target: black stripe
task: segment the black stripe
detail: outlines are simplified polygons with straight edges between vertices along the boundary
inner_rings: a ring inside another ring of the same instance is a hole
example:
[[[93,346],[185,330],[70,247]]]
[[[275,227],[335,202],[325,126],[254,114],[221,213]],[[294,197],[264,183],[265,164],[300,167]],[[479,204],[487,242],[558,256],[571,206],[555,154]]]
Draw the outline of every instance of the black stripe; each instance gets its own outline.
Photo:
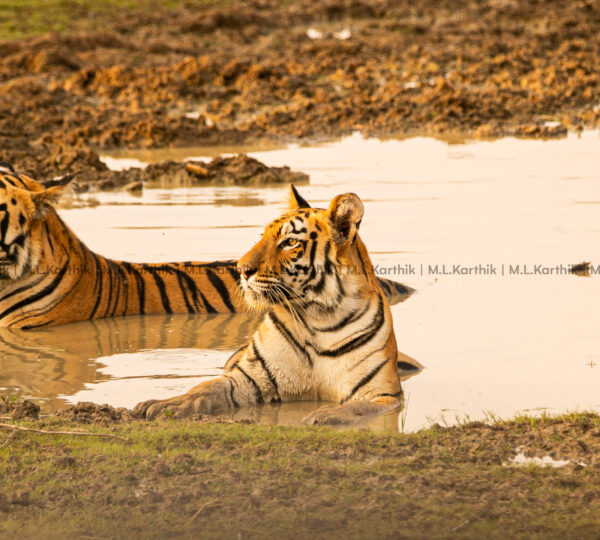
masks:
[[[360,249],[357,248],[356,251],[358,255],[361,264],[363,275],[365,275],[366,277],[367,273],[366,266],[362,256],[360,252]]]
[[[24,233],[22,233],[15,237],[15,239],[11,242],[10,246],[14,245],[18,246],[22,248],[24,245],[26,237]]]
[[[257,360],[259,361],[267,375],[269,380],[273,387],[276,395],[279,396],[278,385],[275,378],[269,369],[264,358],[258,349],[254,338],[252,338],[252,343],[253,353]]]
[[[359,390],[371,381],[389,360],[386,359],[360,380],[355,386],[347,397],[342,400],[342,403],[349,401],[356,393]]]
[[[67,260],[66,264],[62,267],[60,271],[50,284],[37,293],[34,294],[16,303],[9,307],[0,314],[0,320],[4,319],[6,316],[19,309],[34,303],[52,294],[59,285],[67,271],[69,260]]]
[[[112,318],[115,314],[117,309],[120,296],[120,283],[118,278],[120,274],[120,269],[114,261],[107,259],[107,262],[111,270],[110,272],[111,280],[111,294],[114,289],[115,293],[114,295],[115,299],[113,308],[110,315]],[[107,313],[110,308],[111,301],[110,296],[107,305]],[[113,280],[114,282],[114,287],[113,286]]]
[[[145,270],[149,272],[153,277],[159,291],[161,299],[165,313],[171,314],[172,312],[168,296],[167,295],[165,285],[163,279],[158,275],[154,272],[159,268],[155,268],[148,266],[144,266]]]
[[[241,372],[252,385],[254,389],[256,402],[259,403],[263,403],[264,401],[261,390],[256,382],[247,372],[243,370],[241,366],[237,365],[235,367]]]
[[[397,368],[403,371],[421,371],[419,370],[421,369],[414,365],[404,361],[397,361]]]
[[[268,314],[270,319],[279,332],[286,338],[288,342],[292,344],[305,358],[308,362],[311,367],[313,366],[312,360],[308,352],[294,337],[288,329],[283,322],[282,323],[271,310]]]
[[[45,315],[53,311],[58,305],[62,303],[65,299],[77,286],[82,279],[83,273],[79,273],[77,280],[73,283],[71,283],[69,288],[65,290],[63,289],[57,297],[48,302],[43,308],[37,308],[35,314],[27,313],[23,314],[24,316],[15,323],[19,323],[33,317],[37,318],[41,318]],[[36,325],[37,326],[42,326],[49,325],[53,321],[48,320],[44,324]],[[68,260],[66,265],[67,271],[70,269]],[[67,283],[66,287],[69,283]]]
[[[303,292],[311,291],[317,294],[321,293],[324,288],[325,284],[325,276],[333,273],[335,267],[329,257],[331,246],[330,242],[326,241],[324,249],[324,257],[325,261],[324,268],[324,272],[320,273],[319,280],[315,284],[307,286],[303,288]]]
[[[383,393],[373,397],[372,399],[374,399],[378,397],[399,397],[402,393],[402,391],[400,391],[396,393]]]
[[[377,353],[382,351],[383,350],[388,346],[393,330],[390,330],[390,333],[389,333],[387,338],[382,346],[377,349],[370,351],[367,355],[362,358],[351,367],[352,371],[365,361],[367,360]]]
[[[376,278],[379,285],[382,289],[388,299],[391,297],[392,291],[391,293],[390,283],[386,280],[380,278]]]
[[[199,294],[200,292],[195,281],[185,272],[182,271],[177,268],[172,268],[172,271],[177,275],[180,282],[180,287],[184,281],[187,286],[192,296],[194,306],[188,305],[187,297],[183,291],[182,294],[184,294],[184,298],[188,307],[189,312],[194,313],[201,311],[200,306]]]
[[[339,274],[337,271],[335,274],[338,291],[338,297],[342,297],[345,296],[345,290]]]
[[[54,247],[49,229],[47,219],[44,223],[44,225],[46,233],[46,238],[49,245],[50,246],[51,254],[54,254]]]
[[[406,295],[411,294],[415,290],[401,283],[390,280],[387,281],[392,284],[398,294],[402,295]]]
[[[106,304],[103,317],[107,317],[110,307],[113,294],[113,273],[111,265],[112,261],[108,259],[104,259],[106,266],[108,278],[108,288],[107,295]]]
[[[122,295],[124,299],[124,305],[121,315],[125,315],[127,313],[128,303],[128,293],[129,291],[127,275],[121,262],[115,262],[115,265],[120,276],[121,277],[120,286],[123,290]],[[118,301],[115,304],[115,310],[117,309]],[[116,313],[113,311],[113,315]]]
[[[7,209],[7,205],[3,202],[0,206],[0,211],[4,211],[3,217],[0,223],[0,243],[4,244],[6,237],[8,227],[9,223],[9,213]]]
[[[2,180],[14,187],[17,187],[12,176],[13,175],[5,174],[2,176]]]
[[[43,281],[46,276],[42,274],[35,282],[27,284],[19,288],[14,290],[6,295],[4,297],[0,298],[0,302],[3,302],[9,298],[34,287],[38,285],[39,283]]]
[[[214,273],[212,269],[207,269],[207,274],[208,278],[211,283],[215,288],[221,297],[222,300],[226,307],[232,312],[236,311],[230,301],[229,292],[227,288],[222,280],[218,275]]]
[[[145,314],[145,283],[143,278],[137,268],[129,263],[125,262],[121,264],[123,264],[124,268],[134,276],[136,280],[137,289],[139,305],[139,314]]]
[[[52,320],[48,320],[43,323],[31,325],[22,326],[21,329],[24,330],[30,330],[32,329],[44,327],[52,325],[55,322]]]
[[[384,305],[381,296],[379,299],[379,308],[372,321],[363,331],[353,339],[336,349],[320,351],[315,349],[319,355],[329,357],[337,357],[354,350],[365,344],[373,338],[381,328],[383,325],[385,320],[384,311]]]
[[[16,173],[11,173],[13,174],[6,175],[12,177],[16,183],[17,184],[12,184],[16,186],[14,187],[19,187],[23,189],[28,189],[27,185],[22,179],[20,174]]]
[[[238,281],[240,277],[240,274],[236,267],[231,266],[227,266],[226,268],[228,272],[231,276],[236,282]]]
[[[229,377],[230,385],[230,398],[234,406],[234,407],[239,408],[239,405],[237,401],[235,400],[234,395],[234,380],[230,378]]]
[[[324,328],[314,328],[319,332],[331,332],[339,330],[345,326],[354,322],[358,320],[367,312],[371,304],[370,299],[366,306],[358,312],[352,312],[339,322],[332,326]]]
[[[190,313],[196,312],[195,311],[193,307],[189,301],[187,293],[185,289],[185,286],[183,282],[183,277],[179,274],[177,274],[178,283],[180,291],[186,305],[186,308],[189,314]]]
[[[248,344],[245,344],[239,348],[230,356],[225,365],[225,368],[227,372],[229,372],[234,369],[237,364],[241,359],[241,354],[248,346]],[[230,361],[231,361],[234,360],[233,364],[229,365],[228,365]],[[235,358],[240,354],[240,358]]]
[[[209,302],[201,291],[198,291],[201,298],[204,304],[207,313],[218,313],[218,312]]]
[[[328,240],[325,245],[324,253],[325,263],[324,268],[325,266],[325,272],[328,274],[332,274],[334,271],[335,266],[329,257],[331,246],[330,242]]]
[[[95,304],[93,309],[88,319],[93,319],[99,307],[101,301],[103,289],[102,276],[102,266],[100,258],[93,252],[91,252],[92,258],[94,263],[96,267],[96,279],[94,285],[94,291],[98,290]]]
[[[314,264],[316,253],[317,246],[318,244],[317,240],[313,240],[312,243],[310,253],[310,263],[309,261],[310,272],[307,278],[304,282],[304,285],[306,285],[312,281],[316,276],[316,270]]]

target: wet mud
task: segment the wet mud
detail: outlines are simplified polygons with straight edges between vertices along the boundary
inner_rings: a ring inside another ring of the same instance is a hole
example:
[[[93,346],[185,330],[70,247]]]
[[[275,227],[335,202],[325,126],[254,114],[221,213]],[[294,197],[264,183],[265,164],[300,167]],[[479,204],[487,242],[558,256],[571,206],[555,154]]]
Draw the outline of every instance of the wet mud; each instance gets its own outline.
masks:
[[[41,179],[78,171],[78,184],[126,185],[99,160],[99,154],[113,149],[234,144],[265,138],[281,141],[316,141],[358,131],[369,136],[385,137],[421,133],[437,135],[459,133],[482,138],[506,136],[559,137],[570,131],[598,125],[600,118],[600,1],[519,2],[508,0],[399,2],[388,0],[305,0],[288,3],[260,0],[235,7],[201,2],[187,3],[187,7],[168,8],[154,5],[145,12],[118,11],[108,25],[98,21],[98,31],[91,30],[84,13],[62,33],[0,42],[0,158]],[[138,182],[157,171],[131,173]]]

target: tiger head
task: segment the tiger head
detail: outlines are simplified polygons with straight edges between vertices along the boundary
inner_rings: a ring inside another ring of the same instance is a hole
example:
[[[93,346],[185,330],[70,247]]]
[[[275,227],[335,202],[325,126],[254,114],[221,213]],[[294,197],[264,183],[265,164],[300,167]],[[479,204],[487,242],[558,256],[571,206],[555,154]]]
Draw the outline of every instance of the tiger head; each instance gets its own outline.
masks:
[[[359,299],[376,286],[372,266],[365,248],[357,233],[364,213],[363,203],[354,193],[339,195],[332,200],[328,209],[311,208],[292,185],[291,190],[291,209],[266,227],[260,241],[238,261],[242,289],[246,302],[255,309],[266,309],[274,305],[300,306],[305,309],[311,308],[315,314],[330,312],[344,299]]]
[[[41,252],[41,227],[43,223],[53,211],[53,206],[59,199],[73,175],[41,184],[24,175],[16,173],[11,167],[3,164],[0,168],[0,280],[16,280],[25,276],[39,263]]]

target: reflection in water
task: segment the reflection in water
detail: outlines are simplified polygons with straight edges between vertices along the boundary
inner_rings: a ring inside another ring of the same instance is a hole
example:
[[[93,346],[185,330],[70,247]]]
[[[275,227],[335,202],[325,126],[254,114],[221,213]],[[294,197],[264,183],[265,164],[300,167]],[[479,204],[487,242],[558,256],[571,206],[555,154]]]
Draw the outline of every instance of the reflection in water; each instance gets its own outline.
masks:
[[[161,399],[185,392],[202,381],[220,375],[229,355],[249,338],[260,319],[246,314],[216,315],[133,316],[77,323],[27,332],[0,327],[0,390],[8,394],[40,401],[45,409],[53,409],[80,401],[107,402],[114,406],[131,407],[150,396]],[[261,405],[237,410],[226,416],[234,420],[248,420],[265,424],[296,425],[311,412],[324,404],[317,401]],[[379,431],[397,430],[399,410],[368,421],[369,428]],[[419,364],[401,353],[399,360],[415,367]],[[414,370],[400,371],[403,381],[418,372]]]
[[[120,354],[137,359],[137,366],[141,368],[152,351],[159,349],[192,350],[200,349],[216,351],[223,349],[228,351],[238,348],[256,328],[257,320],[245,314],[219,315],[193,315],[152,316],[135,316],[76,323],[56,327],[25,332],[0,327],[0,392],[21,397],[42,399],[54,407],[65,403],[59,396],[71,396],[81,391],[90,383],[110,379],[109,375],[103,372],[102,360],[119,363]],[[137,376],[148,372],[138,370]],[[158,373],[165,373],[166,367]]]
[[[325,404],[319,402],[307,401],[303,402],[273,403],[260,405],[250,408],[238,409],[227,417],[235,421],[242,421],[246,420],[262,424],[273,425],[300,425],[303,418],[304,418]],[[403,414],[403,408],[373,418],[369,418],[359,425],[345,426],[346,429],[354,429],[362,427],[367,427],[374,432],[388,432],[393,433],[398,432],[402,425],[400,419]]]

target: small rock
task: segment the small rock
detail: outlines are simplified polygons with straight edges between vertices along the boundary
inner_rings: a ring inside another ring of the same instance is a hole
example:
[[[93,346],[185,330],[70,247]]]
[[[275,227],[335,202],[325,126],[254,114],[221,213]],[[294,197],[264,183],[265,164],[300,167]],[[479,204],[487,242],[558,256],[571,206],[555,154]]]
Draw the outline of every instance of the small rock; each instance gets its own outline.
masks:
[[[207,176],[208,174],[208,170],[204,167],[196,163],[192,162],[187,162],[185,165],[186,170],[191,173],[200,176]]]

